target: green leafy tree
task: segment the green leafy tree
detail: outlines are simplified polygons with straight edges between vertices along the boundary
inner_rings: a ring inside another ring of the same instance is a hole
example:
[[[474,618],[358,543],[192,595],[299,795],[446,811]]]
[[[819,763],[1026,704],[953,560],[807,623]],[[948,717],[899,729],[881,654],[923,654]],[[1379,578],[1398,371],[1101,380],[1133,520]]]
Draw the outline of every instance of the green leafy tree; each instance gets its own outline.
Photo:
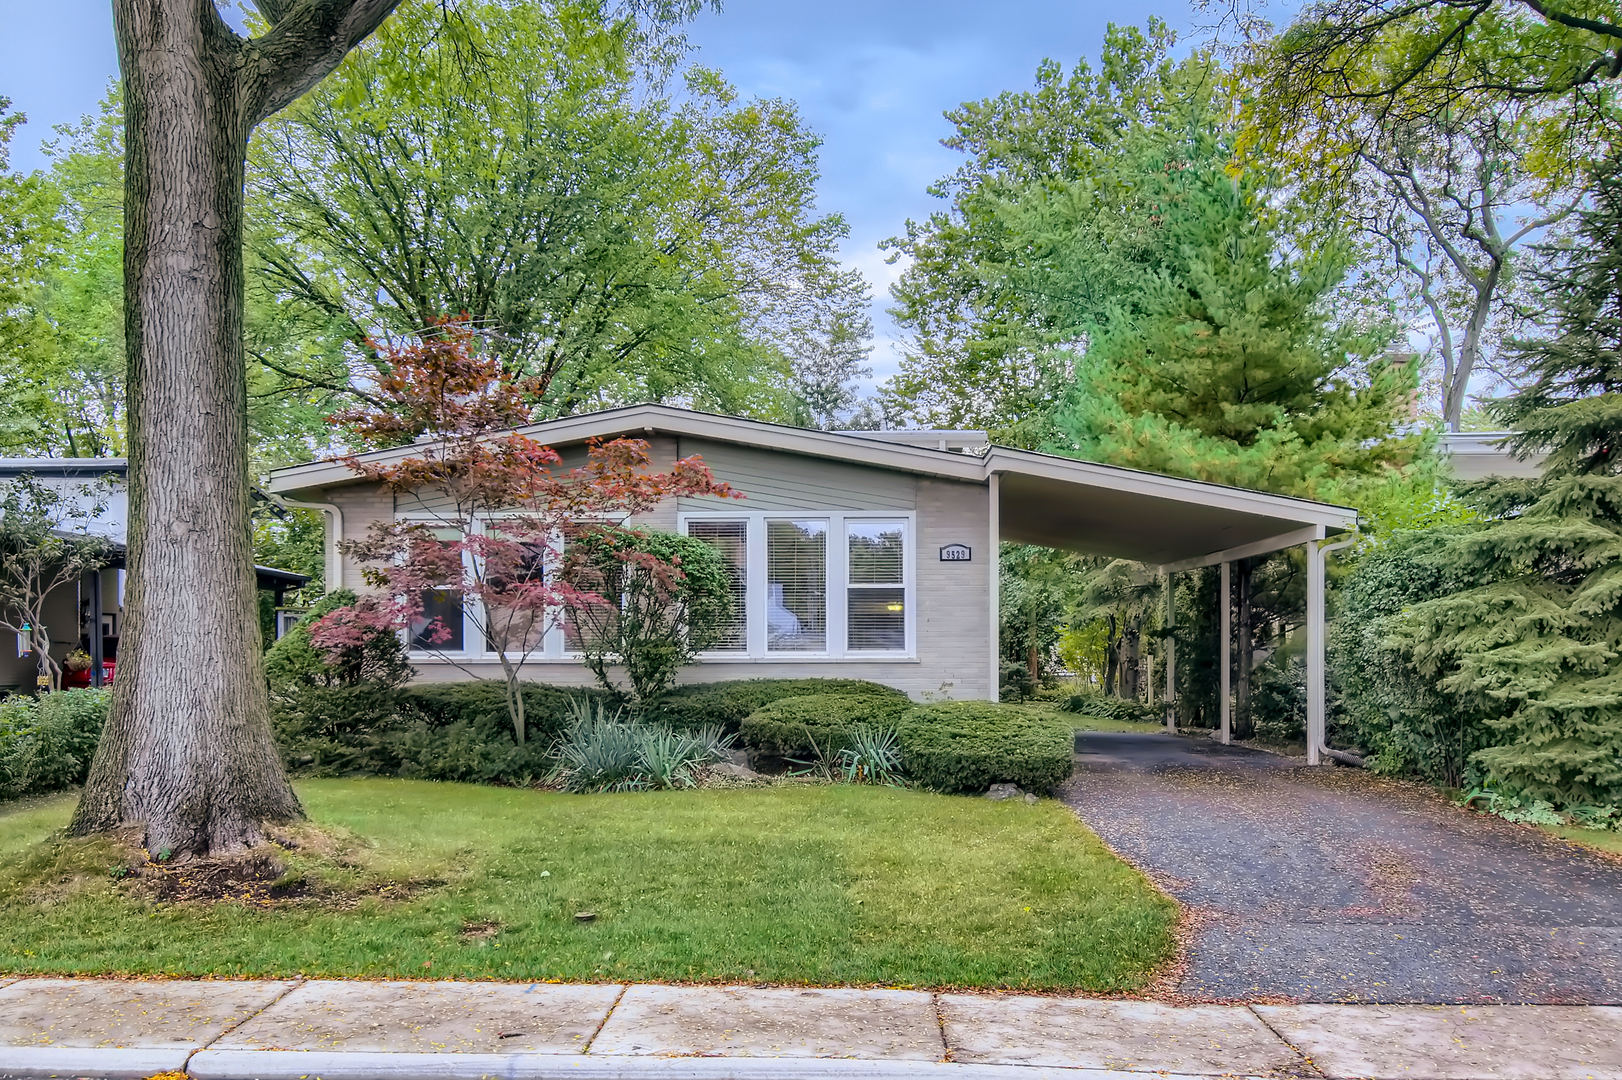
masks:
[[[1047,61],[1036,71],[1036,88],[965,104],[947,114],[956,129],[944,144],[967,155],[963,165],[929,189],[949,205],[883,245],[910,263],[892,289],[895,320],[910,333],[900,372],[884,389],[886,411],[927,425],[995,428],[1001,441],[1037,446],[1046,435],[1042,422],[1072,380],[1053,344],[1066,340],[1116,294],[1107,268],[1092,266],[1088,282],[1057,290],[1031,277],[1047,273],[1053,250],[1031,236],[1028,218],[1009,214],[1009,205],[1053,191],[1052,212],[1090,224],[1113,200],[1091,196],[1105,186],[1132,132],[1157,123],[1178,99],[1209,96],[1220,79],[1209,57],[1199,54],[1178,65],[1169,58],[1176,37],[1164,23],[1151,19],[1146,30],[1110,25],[1097,69],[1082,59],[1067,77],[1059,65]]]
[[[1256,79],[1252,101],[1259,127],[1268,132],[1316,131],[1327,146],[1352,144],[1371,109],[1385,128],[1479,112],[1505,103],[1535,104],[1539,169],[1545,176],[1574,175],[1593,146],[1602,143],[1617,121],[1614,90],[1622,69],[1622,23],[1611,0],[1396,0],[1320,0],[1306,6],[1278,36],[1253,23],[1248,28],[1253,47],[1248,65]]]
[[[1403,616],[1395,637],[1422,675],[1453,697],[1459,710],[1486,715],[1499,743],[1473,756],[1494,778],[1534,796],[1568,804],[1622,802],[1622,674],[1617,665],[1622,639],[1622,156],[1614,153],[1593,170],[1592,203],[1578,214],[1578,236],[1551,246],[1552,265],[1539,279],[1548,304],[1547,335],[1514,344],[1523,390],[1492,405],[1492,412],[1516,432],[1510,444],[1518,453],[1549,452],[1538,480],[1484,482],[1467,492],[1494,520],[1464,532],[1438,556],[1466,587],[1415,606]]]
[[[259,364],[287,390],[359,398],[384,361],[367,340],[420,334],[440,317],[466,315],[509,368],[540,381],[542,416],[635,400],[677,400],[726,411],[788,418],[797,412],[796,348],[809,335],[867,337],[865,284],[836,261],[844,220],[814,213],[815,139],[787,101],[742,101],[714,71],[681,68],[683,7],[616,8],[596,0],[539,4],[463,3],[447,16],[435,2],[405,3],[382,35],[358,49],[327,81],[261,130],[254,145],[251,176],[253,287],[280,307],[255,350]],[[288,340],[276,341],[277,323],[304,328]]]

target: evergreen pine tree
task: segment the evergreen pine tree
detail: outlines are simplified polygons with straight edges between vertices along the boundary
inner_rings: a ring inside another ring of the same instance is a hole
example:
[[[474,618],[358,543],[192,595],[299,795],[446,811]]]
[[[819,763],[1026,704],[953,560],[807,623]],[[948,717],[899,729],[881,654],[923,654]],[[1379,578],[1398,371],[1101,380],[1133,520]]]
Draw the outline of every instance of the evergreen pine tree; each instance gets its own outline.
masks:
[[[1330,303],[1352,263],[1351,251],[1334,237],[1303,243],[1313,232],[1264,177],[1252,171],[1230,174],[1228,146],[1208,134],[1191,135],[1142,170],[1143,214],[1158,224],[1164,235],[1167,264],[1146,268],[1130,306],[1117,305],[1079,363],[1078,386],[1057,419],[1074,453],[1094,460],[1292,495],[1345,499],[1349,477],[1368,476],[1412,460],[1419,440],[1395,437],[1411,386],[1405,377],[1378,359],[1390,338],[1389,328],[1337,324]]]
[[[1446,549],[1449,564],[1474,587],[1411,608],[1396,636],[1421,671],[1469,710],[1487,710],[1499,744],[1474,755],[1490,776],[1526,794],[1567,805],[1622,803],[1622,556],[1622,152],[1594,168],[1591,205],[1580,213],[1575,238],[1545,247],[1552,260],[1539,277],[1548,304],[1548,337],[1517,341],[1512,352],[1526,387],[1489,410],[1516,432],[1510,444],[1518,453],[1549,452],[1539,480],[1483,482],[1464,492],[1494,517],[1490,523],[1460,535]]]

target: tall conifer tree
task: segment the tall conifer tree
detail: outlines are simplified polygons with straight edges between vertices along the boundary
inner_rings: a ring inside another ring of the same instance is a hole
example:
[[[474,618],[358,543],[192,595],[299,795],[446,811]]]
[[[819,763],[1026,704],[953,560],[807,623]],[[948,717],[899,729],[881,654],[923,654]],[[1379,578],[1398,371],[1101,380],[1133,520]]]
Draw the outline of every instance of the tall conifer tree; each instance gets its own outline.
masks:
[[[1594,168],[1591,205],[1581,212],[1576,237],[1547,247],[1551,268],[1540,274],[1548,336],[1514,344],[1525,388],[1490,407],[1516,433],[1509,443],[1518,453],[1549,452],[1536,481],[1488,481],[1465,492],[1493,516],[1491,523],[1458,536],[1444,555],[1475,587],[1412,608],[1397,636],[1423,673],[1457,698],[1461,708],[1486,711],[1503,742],[1475,756],[1492,776],[1528,794],[1565,804],[1622,803],[1622,152]]]
[[[1168,147],[1144,174],[1144,213],[1163,230],[1166,263],[1146,270],[1128,305],[1117,304],[1080,362],[1076,390],[1057,423],[1080,455],[1095,460],[1284,494],[1345,499],[1348,477],[1366,476],[1411,461],[1418,441],[1397,436],[1409,386],[1379,358],[1391,336],[1389,328],[1336,321],[1330,301],[1354,260],[1346,245],[1333,236],[1307,244],[1313,229],[1296,217],[1266,178],[1250,171],[1230,174],[1228,147],[1203,132]]]

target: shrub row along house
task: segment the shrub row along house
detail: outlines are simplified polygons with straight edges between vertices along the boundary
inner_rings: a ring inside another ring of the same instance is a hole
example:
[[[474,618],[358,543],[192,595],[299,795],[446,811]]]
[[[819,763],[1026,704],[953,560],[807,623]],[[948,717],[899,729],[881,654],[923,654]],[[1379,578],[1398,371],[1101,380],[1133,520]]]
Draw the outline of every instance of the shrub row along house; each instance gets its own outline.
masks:
[[[1352,509],[989,445],[981,431],[823,432],[655,405],[641,405],[552,420],[516,430],[559,451],[565,467],[583,464],[593,439],[634,438],[648,442],[655,468],[696,454],[744,499],[672,498],[631,523],[706,539],[726,561],[735,599],[731,623],[683,678],[695,681],[843,676],[882,682],[918,699],[995,700],[999,688],[997,545],[1008,540],[1137,561],[1174,573],[1304,544],[1309,554],[1309,750],[1316,760],[1323,733],[1323,540],[1357,526]],[[340,462],[318,461],[274,471],[266,488],[291,505],[319,509],[327,518],[327,582],[364,593],[363,567],[343,552],[339,541],[361,541],[374,521],[416,520],[438,529],[486,530],[491,521],[447,522],[443,494],[430,490],[390,491]],[[498,659],[464,597],[446,590],[430,598],[424,616],[439,620],[438,641],[415,640],[412,661],[424,681],[501,676]],[[523,678],[557,685],[591,684],[566,620],[559,619],[524,660]],[[407,460],[418,448],[406,446],[359,455],[363,464]]]

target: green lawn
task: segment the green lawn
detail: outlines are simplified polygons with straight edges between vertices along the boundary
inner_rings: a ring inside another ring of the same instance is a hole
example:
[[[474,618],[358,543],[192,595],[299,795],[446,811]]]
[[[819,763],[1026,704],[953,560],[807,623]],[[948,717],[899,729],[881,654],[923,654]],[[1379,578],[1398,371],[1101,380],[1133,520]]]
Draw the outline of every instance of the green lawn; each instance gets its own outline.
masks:
[[[1539,826],[1552,835],[1601,850],[1614,855],[1622,856],[1622,832],[1589,829],[1565,826]]]
[[[306,781],[298,789],[314,821],[366,838],[330,860],[295,853],[288,862],[324,865],[334,881],[440,879],[445,883],[405,902],[366,897],[345,906],[302,902],[258,910],[235,902],[160,904],[133,898],[108,872],[115,854],[104,842],[54,845],[45,838],[65,823],[73,804],[67,796],[0,813],[0,971],[605,980],[708,980],[1134,991],[1173,950],[1174,904],[1110,854],[1065,808],[1048,799],[1036,805],[844,785],[582,796],[459,785],[376,779]],[[500,924],[490,937],[463,933],[478,924]]]
[[[1164,730],[1164,723],[1160,720],[1143,723],[1127,720],[1119,720],[1066,712],[1059,709],[1056,704],[1039,701],[1009,705],[1053,721],[1055,724],[1077,731],[1096,731],[1153,733]]]

